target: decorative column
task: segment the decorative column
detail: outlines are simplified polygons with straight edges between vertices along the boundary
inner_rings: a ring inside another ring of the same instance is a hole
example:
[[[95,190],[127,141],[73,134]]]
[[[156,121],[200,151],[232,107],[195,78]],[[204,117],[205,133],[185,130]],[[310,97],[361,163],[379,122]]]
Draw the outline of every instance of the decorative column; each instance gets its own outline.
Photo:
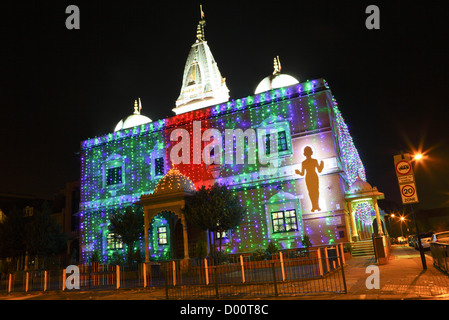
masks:
[[[374,196],[372,199],[376,215],[376,218],[378,226],[378,234],[381,236],[383,236],[382,222],[380,216],[377,200]]]
[[[183,231],[184,249],[184,259],[189,259],[188,241],[187,225],[186,220],[183,214],[181,214],[181,220],[183,227]]]

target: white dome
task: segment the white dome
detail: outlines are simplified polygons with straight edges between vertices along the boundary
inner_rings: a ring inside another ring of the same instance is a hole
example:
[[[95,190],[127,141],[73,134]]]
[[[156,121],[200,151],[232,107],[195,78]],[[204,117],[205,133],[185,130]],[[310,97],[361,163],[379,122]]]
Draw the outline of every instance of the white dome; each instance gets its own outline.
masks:
[[[139,102],[135,101],[134,108],[134,113],[126,118],[119,121],[116,126],[113,132],[125,129],[130,128],[151,122],[153,121],[149,118],[145,116],[140,114],[141,106],[140,99],[139,97]]]
[[[115,131],[117,131],[137,126],[148,123],[153,121],[151,119],[145,116],[138,114],[132,114],[125,119],[120,121],[116,126],[114,130]]]
[[[285,74],[276,73],[265,78],[259,83],[255,91],[255,94],[257,94],[273,89],[290,86],[299,83],[299,81],[293,77],[289,75]]]

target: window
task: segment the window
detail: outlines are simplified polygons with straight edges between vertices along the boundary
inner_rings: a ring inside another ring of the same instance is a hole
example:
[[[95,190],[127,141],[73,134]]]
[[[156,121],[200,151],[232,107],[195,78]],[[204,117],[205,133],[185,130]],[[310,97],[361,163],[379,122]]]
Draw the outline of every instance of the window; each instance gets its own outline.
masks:
[[[165,169],[164,158],[162,157],[155,159],[155,175],[157,176],[166,174],[165,173]]]
[[[281,131],[277,132],[277,144],[278,152],[288,151],[288,145],[286,133],[285,131]],[[265,136],[265,142],[266,154],[270,156],[271,151],[270,149],[271,145],[271,141],[275,136],[275,134],[268,134],[266,135]]]
[[[272,220],[273,232],[282,232],[295,231],[298,229],[297,226],[297,219],[296,212],[295,208],[290,210],[273,212],[271,214]]]
[[[221,232],[216,232],[216,239],[228,239],[228,231],[223,231]]]
[[[157,235],[158,239],[158,244],[161,245],[166,245],[168,243],[167,236],[167,227],[165,226],[161,226],[163,227],[158,227]]]
[[[107,245],[108,249],[113,250],[118,249],[122,249],[123,247],[123,246],[122,242],[118,239],[114,233],[109,233],[107,239]]]
[[[108,186],[112,185],[121,184],[122,182],[122,167],[120,166],[121,167],[116,167],[108,168],[106,174],[106,185]]]

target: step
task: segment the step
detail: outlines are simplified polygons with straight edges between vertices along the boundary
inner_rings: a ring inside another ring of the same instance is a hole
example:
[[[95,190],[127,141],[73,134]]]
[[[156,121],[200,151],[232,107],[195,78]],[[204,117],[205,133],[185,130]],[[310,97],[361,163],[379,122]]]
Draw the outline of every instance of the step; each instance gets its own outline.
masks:
[[[354,242],[352,245],[352,256],[358,256],[375,255],[372,241],[368,240],[370,241],[364,241]]]

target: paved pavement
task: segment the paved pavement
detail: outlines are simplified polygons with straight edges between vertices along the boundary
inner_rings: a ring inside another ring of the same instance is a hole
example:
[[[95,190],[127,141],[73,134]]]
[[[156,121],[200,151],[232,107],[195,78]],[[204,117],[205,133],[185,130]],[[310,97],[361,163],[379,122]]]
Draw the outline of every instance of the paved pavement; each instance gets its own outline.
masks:
[[[312,295],[303,297],[302,299],[345,300],[359,299],[380,300],[400,300],[404,299],[433,300],[449,300],[449,276],[441,272],[433,266],[433,260],[428,250],[425,255],[426,259],[427,269],[423,269],[422,263],[419,251],[407,245],[396,245],[392,247],[390,258],[387,264],[377,266],[379,271],[379,289],[373,288],[369,289],[366,284],[367,278],[371,276],[372,271],[367,271],[367,267],[371,265],[377,265],[374,256],[354,257],[346,261],[345,275],[348,292],[347,294]]]
[[[270,300],[404,300],[449,300],[449,276],[441,272],[433,266],[433,262],[430,252],[426,251],[427,270],[423,270],[421,259],[418,251],[406,245],[397,245],[392,247],[391,255],[387,264],[377,266],[379,271],[379,288],[368,289],[366,283],[367,278],[371,276],[371,272],[367,273],[367,267],[376,265],[374,256],[354,257],[346,261],[345,274],[348,294],[336,293],[314,294],[273,297],[266,298]],[[15,300],[142,300],[165,300],[165,292],[163,288],[149,288],[145,289],[98,291],[32,293],[28,294],[18,293],[0,297],[0,299]],[[251,300],[251,297],[242,297],[242,300]]]

